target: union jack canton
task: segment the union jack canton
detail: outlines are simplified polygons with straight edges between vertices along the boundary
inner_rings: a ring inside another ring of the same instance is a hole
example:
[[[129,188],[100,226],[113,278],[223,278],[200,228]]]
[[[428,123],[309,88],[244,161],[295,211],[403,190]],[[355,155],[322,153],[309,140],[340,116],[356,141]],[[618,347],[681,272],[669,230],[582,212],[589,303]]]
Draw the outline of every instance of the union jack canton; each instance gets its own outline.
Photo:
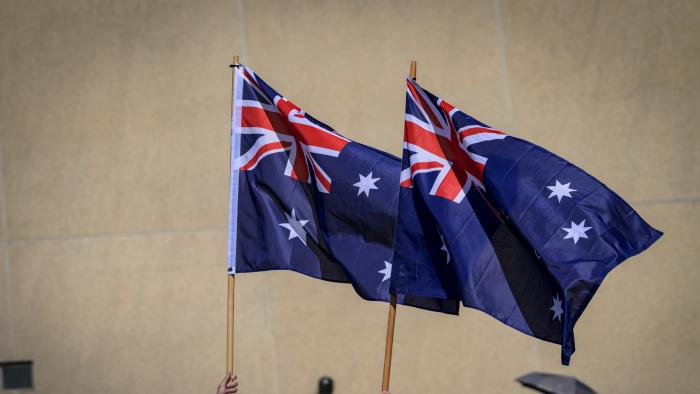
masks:
[[[483,175],[487,158],[471,151],[470,146],[481,142],[506,138],[504,133],[479,123],[456,126],[453,117],[462,114],[459,110],[443,100],[438,98],[436,102],[432,102],[423,90],[418,87],[413,80],[409,79],[407,85],[407,106],[405,117],[404,149],[410,152],[409,159],[409,166],[401,172],[401,186],[412,187],[415,175],[423,173],[438,172],[430,190],[430,195],[442,197],[457,203],[462,201],[473,184],[484,190]]]

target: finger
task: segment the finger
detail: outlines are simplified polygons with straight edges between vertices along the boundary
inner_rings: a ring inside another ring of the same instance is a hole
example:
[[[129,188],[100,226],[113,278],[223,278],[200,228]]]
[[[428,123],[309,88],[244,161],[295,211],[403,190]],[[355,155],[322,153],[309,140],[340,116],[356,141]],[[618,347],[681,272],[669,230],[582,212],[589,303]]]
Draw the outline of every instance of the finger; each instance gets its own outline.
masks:
[[[229,388],[231,389],[227,389],[223,392],[226,394],[235,394],[239,391],[238,390],[237,388]]]
[[[236,374],[234,374],[230,377],[230,381],[237,381],[238,378]]]
[[[227,372],[224,378],[221,382],[220,385],[222,385],[226,383],[231,377],[231,373],[229,372]]]
[[[228,389],[229,388],[237,388],[238,386],[238,382],[236,381],[231,382],[227,383],[225,387]]]

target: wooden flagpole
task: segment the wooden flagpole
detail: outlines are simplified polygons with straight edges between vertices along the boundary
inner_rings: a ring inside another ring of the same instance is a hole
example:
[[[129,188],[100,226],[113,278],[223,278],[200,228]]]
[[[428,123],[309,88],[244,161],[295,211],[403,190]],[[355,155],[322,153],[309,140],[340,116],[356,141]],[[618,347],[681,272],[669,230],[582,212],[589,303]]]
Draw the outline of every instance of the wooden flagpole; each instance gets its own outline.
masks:
[[[385,349],[385,353],[383,375],[382,386],[381,391],[385,392],[389,390],[389,386],[391,367],[393,346],[393,342],[395,322],[397,301],[397,295],[392,292],[388,316],[387,331]]]
[[[227,333],[226,356],[226,372],[232,374],[234,369],[234,322],[235,288],[235,274],[228,276],[227,307]],[[235,104],[234,101],[235,68],[239,63],[239,55],[233,55],[231,67],[232,71],[231,94],[231,118],[233,118],[233,113]]]
[[[227,310],[227,344],[226,373],[233,373],[234,348],[233,344],[234,338],[234,308],[235,286],[235,275],[229,275],[228,278]]]
[[[387,331],[385,348],[384,369],[383,368],[382,392],[387,392],[389,389],[391,366],[392,361],[393,343],[397,302],[397,295],[392,292],[388,315]],[[410,78],[416,80],[417,66],[417,62],[413,59],[410,64]]]

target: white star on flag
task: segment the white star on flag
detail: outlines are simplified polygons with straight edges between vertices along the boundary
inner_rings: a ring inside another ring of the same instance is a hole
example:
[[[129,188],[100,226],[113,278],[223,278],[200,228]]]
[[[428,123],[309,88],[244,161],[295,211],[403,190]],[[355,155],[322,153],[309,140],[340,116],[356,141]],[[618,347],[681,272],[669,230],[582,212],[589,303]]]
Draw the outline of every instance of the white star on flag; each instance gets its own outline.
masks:
[[[563,311],[562,304],[562,300],[558,298],[560,297],[556,293],[554,298],[553,296],[553,304],[551,308],[550,306],[550,310],[553,311],[553,315],[552,320],[557,319],[561,322],[561,318]]]
[[[383,274],[382,283],[389,279],[390,279],[391,275],[392,264],[386,261],[384,261],[385,266],[383,270],[378,271],[378,273]]]
[[[561,184],[558,180],[555,180],[555,185],[546,187],[551,190],[551,194],[547,198],[557,197],[558,202],[562,202],[561,201],[563,197],[567,197],[572,198],[570,193],[578,190],[570,188],[571,182],[565,184]]]
[[[303,227],[308,223],[308,220],[302,220],[297,218],[295,212],[294,207],[290,215],[285,212],[284,213],[287,219],[287,223],[281,223],[278,225],[288,230],[289,232],[288,240],[291,240],[295,238],[299,238],[302,243],[306,246],[306,236],[307,234]]]
[[[588,239],[586,232],[593,227],[585,227],[585,219],[578,224],[575,224],[572,220],[570,228],[561,228],[568,233],[563,239],[568,239],[572,238],[576,245],[580,238],[584,238]]]
[[[360,179],[354,186],[358,187],[358,196],[363,193],[368,197],[370,190],[377,190],[376,182],[381,178],[372,178],[372,171],[366,176],[361,175],[363,174],[358,174]]]

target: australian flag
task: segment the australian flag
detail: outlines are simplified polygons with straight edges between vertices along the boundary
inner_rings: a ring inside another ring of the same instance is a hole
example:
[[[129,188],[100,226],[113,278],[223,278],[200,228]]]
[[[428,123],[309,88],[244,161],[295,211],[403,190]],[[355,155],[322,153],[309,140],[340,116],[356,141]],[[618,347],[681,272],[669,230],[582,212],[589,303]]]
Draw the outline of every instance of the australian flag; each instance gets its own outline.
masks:
[[[661,233],[652,228],[623,200],[603,184],[572,164],[536,145],[505,134],[478,121],[422,88],[409,78],[407,84],[404,139],[400,197],[391,283],[391,291],[402,294],[451,299],[461,299],[465,306],[486,312],[504,323],[529,335],[562,345],[562,364],[568,364],[574,349],[573,327],[608,272],[624,260],[646,249],[660,237]]]
[[[232,121],[232,144],[230,198],[228,274],[273,270],[292,270],[315,278],[337,282],[349,282],[363,299],[388,301],[392,254],[399,189],[400,159],[350,140],[314,118],[275,91],[248,67],[239,66],[234,69],[234,101]],[[454,314],[458,313],[459,301],[413,296],[398,296],[398,303]]]

